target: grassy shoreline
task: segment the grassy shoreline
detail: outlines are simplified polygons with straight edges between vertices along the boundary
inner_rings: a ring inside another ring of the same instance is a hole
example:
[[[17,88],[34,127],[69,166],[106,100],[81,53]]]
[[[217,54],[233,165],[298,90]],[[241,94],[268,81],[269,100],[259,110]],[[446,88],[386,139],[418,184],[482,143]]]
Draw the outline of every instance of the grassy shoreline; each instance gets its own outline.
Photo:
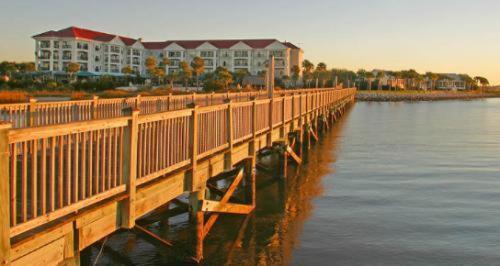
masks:
[[[442,91],[358,91],[356,95],[356,100],[359,101],[386,102],[411,101],[431,101],[452,100],[463,99],[465,100],[472,99],[491,98],[500,97],[500,92],[488,92],[470,91],[464,92]]]

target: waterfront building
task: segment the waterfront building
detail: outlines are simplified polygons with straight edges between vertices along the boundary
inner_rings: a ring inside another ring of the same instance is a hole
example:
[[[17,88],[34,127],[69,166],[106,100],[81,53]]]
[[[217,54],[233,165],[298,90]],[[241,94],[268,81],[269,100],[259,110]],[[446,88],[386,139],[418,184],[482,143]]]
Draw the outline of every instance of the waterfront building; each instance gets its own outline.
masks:
[[[447,73],[449,74],[441,74],[442,77],[445,77],[440,79],[436,82],[436,87],[437,89],[446,90],[463,90],[467,89],[467,85],[465,81],[457,74],[453,74]]]
[[[111,75],[120,76],[123,67],[128,66],[141,75],[146,75],[145,59],[153,55],[159,63],[164,58],[169,58],[171,63],[165,67],[166,72],[170,73],[179,69],[179,62],[184,61],[190,63],[193,58],[197,56],[204,59],[206,72],[214,71],[219,66],[225,67],[230,71],[246,70],[252,75],[256,75],[260,72],[266,70],[267,61],[272,54],[275,58],[275,71],[277,77],[290,76],[291,68],[295,65],[299,66],[303,60],[303,53],[302,49],[289,42],[282,42],[275,39],[245,39],[223,40],[183,40],[152,42],[144,42],[141,38],[137,39],[75,27],[71,27],[56,31],[49,31],[33,36],[35,43],[35,62],[38,71],[59,74],[65,73],[69,62],[78,63],[81,67],[79,75],[97,76],[104,75]]]

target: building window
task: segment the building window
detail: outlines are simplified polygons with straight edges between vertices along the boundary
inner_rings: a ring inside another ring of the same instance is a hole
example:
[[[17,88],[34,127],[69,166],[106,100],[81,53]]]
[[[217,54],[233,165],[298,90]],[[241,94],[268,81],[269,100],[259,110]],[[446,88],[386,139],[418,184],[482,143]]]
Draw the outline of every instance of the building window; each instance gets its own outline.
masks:
[[[136,56],[140,56],[140,51],[136,49],[135,48],[132,52],[133,55]]]
[[[85,61],[89,60],[88,59],[88,53],[83,51],[78,51],[78,57],[77,55],[78,60]]]
[[[204,65],[207,66],[213,66],[214,61],[212,60],[214,59],[204,59]]]
[[[223,61],[223,65],[225,68],[227,64],[226,61]]]
[[[71,49],[72,47],[71,43],[67,41],[63,41],[62,44],[62,48],[65,49]]]
[[[72,56],[72,52],[70,51],[63,51],[63,60],[71,60]]]
[[[46,50],[41,50],[38,58],[41,59],[50,59],[51,52]]]
[[[54,61],[53,64],[53,71],[59,71],[60,70],[59,67],[59,62],[58,61]]]
[[[86,63],[80,63],[80,71],[88,71],[88,64]]]
[[[271,55],[273,55],[275,57],[284,57],[284,52],[282,51],[271,51]]]
[[[110,49],[112,53],[120,53],[120,47],[116,46],[111,46]]]
[[[134,73],[139,73],[139,67],[137,66],[133,66],[132,68]]]
[[[54,48],[59,48],[59,41],[55,41],[53,42],[54,44]]]
[[[240,50],[234,52],[234,57],[248,57],[248,51]]]
[[[53,54],[53,58],[54,60],[58,60],[59,58],[59,52],[55,51]]]
[[[100,51],[101,48],[100,45],[96,45],[95,47],[95,51]]]
[[[180,60],[176,59],[172,59],[171,61],[170,59],[170,63],[169,66],[172,67],[172,66],[175,67],[179,66]]]
[[[39,63],[39,67],[38,67],[40,71],[49,71],[50,69],[50,62],[48,61],[43,61]]]
[[[134,65],[140,65],[140,58],[138,57],[133,57],[132,62]]]
[[[120,70],[119,69],[118,65],[112,64],[111,66],[110,64],[110,69],[112,73],[119,73]]]
[[[111,58],[110,62],[111,60],[111,63],[119,63],[119,55],[113,54],[113,56],[112,54],[110,58]]]
[[[168,53],[168,57],[181,57],[181,51],[169,51]]]
[[[77,44],[77,48],[80,49],[84,50],[88,50],[88,43],[82,42],[78,42]]]
[[[100,61],[100,57],[99,56],[95,56],[95,62],[99,62]]]
[[[235,67],[248,66],[248,60],[246,59],[235,59],[234,62]]]
[[[95,68],[95,72],[99,72],[100,70],[100,69],[97,65]]]
[[[50,41],[40,41],[40,48],[50,48]]]
[[[214,51],[201,51],[200,54],[201,57],[214,57]]]

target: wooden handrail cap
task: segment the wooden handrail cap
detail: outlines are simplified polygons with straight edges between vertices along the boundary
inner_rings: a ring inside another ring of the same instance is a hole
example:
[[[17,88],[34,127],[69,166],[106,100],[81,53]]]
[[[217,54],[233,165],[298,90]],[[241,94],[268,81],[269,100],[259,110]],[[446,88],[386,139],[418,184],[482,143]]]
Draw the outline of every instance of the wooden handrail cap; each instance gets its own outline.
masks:
[[[4,121],[0,121],[0,130],[11,129],[12,127],[12,123],[10,122]]]

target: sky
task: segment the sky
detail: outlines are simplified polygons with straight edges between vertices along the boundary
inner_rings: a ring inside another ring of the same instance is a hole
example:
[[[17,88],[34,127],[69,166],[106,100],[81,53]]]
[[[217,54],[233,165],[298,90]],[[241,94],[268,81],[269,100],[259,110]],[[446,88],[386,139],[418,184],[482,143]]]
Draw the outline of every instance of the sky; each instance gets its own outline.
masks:
[[[304,56],[314,63],[325,62],[329,68],[402,70],[412,68],[422,73],[429,71],[444,73],[467,73],[472,76],[481,75],[487,77],[492,84],[500,84],[500,1],[496,0],[309,0],[255,0],[251,1],[227,0],[141,0],[85,0],[2,0],[0,11],[0,60],[34,61],[34,40],[30,37],[41,32],[75,26],[152,41],[179,39],[269,38],[290,41],[304,49]]]

